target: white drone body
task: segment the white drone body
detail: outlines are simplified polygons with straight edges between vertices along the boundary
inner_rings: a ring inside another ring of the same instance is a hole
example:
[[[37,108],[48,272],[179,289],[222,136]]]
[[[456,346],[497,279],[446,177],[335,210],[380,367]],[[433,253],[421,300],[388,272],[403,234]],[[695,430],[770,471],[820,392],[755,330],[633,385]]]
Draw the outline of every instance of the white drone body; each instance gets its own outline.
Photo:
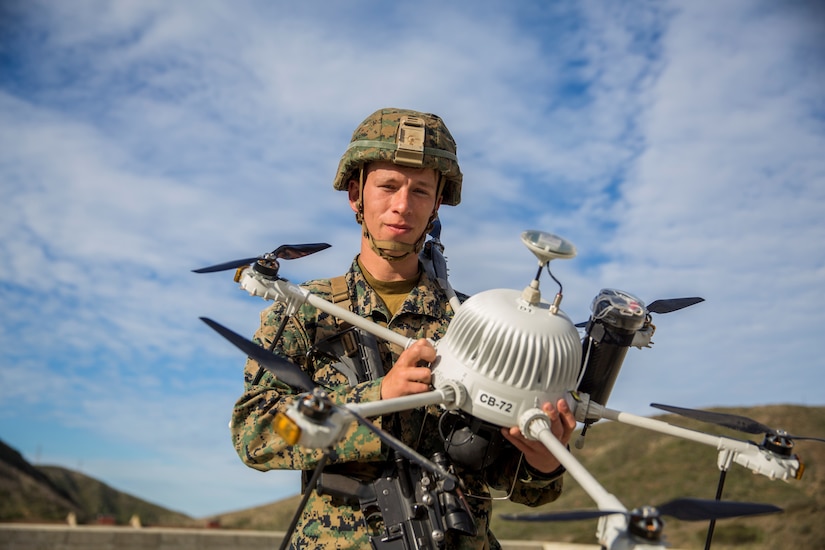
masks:
[[[789,479],[800,465],[793,458],[780,465],[772,455],[762,456],[758,449],[748,443],[722,437],[708,436],[651,419],[646,419],[611,410],[590,401],[588,395],[575,393],[582,360],[581,338],[574,324],[559,308],[562,296],[560,290],[551,304],[542,300],[538,280],[542,270],[551,259],[568,259],[577,255],[573,245],[560,237],[539,231],[525,231],[520,238],[539,260],[539,273],[523,292],[507,289],[489,290],[472,296],[459,306],[442,339],[434,343],[437,353],[432,372],[432,392],[367,403],[349,404],[339,407],[322,423],[308,419],[295,404],[286,413],[303,431],[297,444],[313,448],[328,448],[346,431],[342,428],[357,416],[372,417],[416,407],[437,404],[447,409],[458,409],[483,421],[502,427],[519,426],[525,436],[542,442],[593,499],[600,510],[610,510],[610,515],[600,518],[597,536],[602,546],[612,550],[665,548],[660,542],[641,542],[629,536],[627,510],[615,496],[607,492],[551,432],[549,418],[541,410],[542,404],[566,397],[579,422],[602,418],[629,423],[714,446],[720,451],[720,469],[727,469],[731,462],[737,462],[770,478]],[[331,303],[288,281],[245,268],[236,279],[249,294],[286,303],[286,315],[293,315],[302,304],[308,303],[380,338],[407,349],[414,341]]]
[[[433,370],[433,386],[437,388],[458,384],[466,391],[466,399],[458,406],[465,412],[479,419],[504,427],[518,425],[520,416],[527,410],[538,407],[548,401],[554,403],[575,387],[581,360],[581,341],[575,326],[563,312],[551,313],[551,305],[545,302],[528,302],[515,290],[498,289],[478,293],[464,302],[452,321],[444,337],[437,342],[438,357]]]
[[[539,231],[524,231],[521,236],[522,241],[539,259],[539,271],[530,285],[521,292],[507,289],[488,290],[473,296],[461,305],[443,337],[437,344],[438,359],[433,370],[433,387],[456,386],[464,389],[465,397],[458,405],[463,411],[479,419],[504,427],[518,425],[545,402],[555,403],[575,387],[581,363],[581,341],[576,327],[559,308],[561,293],[557,294],[553,304],[541,301],[539,278],[542,268],[553,259],[569,259],[575,257],[577,249],[568,241],[555,235]]]
[[[554,403],[575,388],[581,364],[581,340],[574,323],[559,309],[560,293],[552,304],[541,300],[537,276],[523,292],[509,289],[494,289],[476,294],[460,305],[443,338],[435,343],[437,358],[433,365],[432,385],[436,389],[452,389],[456,402],[443,404],[448,408],[457,408],[484,421],[503,427],[519,425],[519,419],[526,411],[541,407],[546,402]],[[238,282],[250,294],[287,303],[287,314],[293,314],[303,302],[307,302],[356,326],[405,348],[413,341],[315,296],[305,289],[281,279],[268,278],[252,269],[245,269]],[[524,231],[522,241],[539,258],[539,270],[554,258],[573,258],[576,254],[575,247],[563,238],[541,231]]]

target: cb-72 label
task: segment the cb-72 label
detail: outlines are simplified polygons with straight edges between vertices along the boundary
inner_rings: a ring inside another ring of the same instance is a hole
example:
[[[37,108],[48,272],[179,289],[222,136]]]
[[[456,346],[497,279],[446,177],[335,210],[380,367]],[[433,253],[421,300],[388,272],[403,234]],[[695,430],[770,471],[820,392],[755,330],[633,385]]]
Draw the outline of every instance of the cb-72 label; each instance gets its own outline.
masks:
[[[475,402],[479,405],[483,406],[487,408],[496,410],[506,414],[512,414],[514,407],[514,403],[512,402],[486,392],[481,392],[476,395]]]

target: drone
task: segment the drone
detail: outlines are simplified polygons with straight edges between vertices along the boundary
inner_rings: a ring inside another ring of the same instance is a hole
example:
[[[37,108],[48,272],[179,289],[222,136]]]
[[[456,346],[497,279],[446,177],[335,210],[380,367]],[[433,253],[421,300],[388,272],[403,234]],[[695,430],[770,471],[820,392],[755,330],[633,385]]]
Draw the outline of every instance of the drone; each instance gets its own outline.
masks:
[[[432,364],[431,391],[373,402],[336,404],[297,365],[271,352],[288,318],[306,303],[370,334],[407,349],[414,341],[334,304],[279,276],[279,260],[299,258],[328,248],[329,244],[283,245],[269,253],[196,270],[205,273],[236,269],[235,280],[248,294],[285,304],[285,317],[269,350],[204,316],[202,321],[287,385],[302,393],[275,421],[274,429],[291,445],[326,450],[340,440],[354,421],[365,427],[416,469],[417,477],[405,487],[380,488],[361,498],[385,515],[384,524],[398,528],[383,539],[389,548],[442,548],[446,529],[469,530],[472,523],[461,493],[461,482],[445,460],[424,456],[372,423],[368,418],[434,405],[496,427],[519,426],[524,436],[541,442],[593,500],[598,509],[546,514],[516,514],[502,517],[514,521],[558,521],[598,519],[598,543],[608,550],[665,549],[662,515],[696,521],[710,521],[708,548],[716,519],[778,512],[782,509],[769,504],[721,501],[724,473],[735,463],[771,479],[801,479],[805,467],[793,451],[793,439],[824,439],[791,435],[741,417],[654,404],[657,408],[751,433],[767,434],[762,444],[698,432],[657,420],[611,409],[606,406],[629,347],[650,347],[655,328],[651,314],[669,313],[704,301],[698,297],[657,300],[648,305],[628,292],[604,288],[592,302],[589,321],[575,325],[561,309],[562,285],[550,270],[550,261],[575,258],[577,251],[572,242],[549,232],[530,230],[521,233],[521,241],[538,259],[538,270],[524,290],[498,289],[483,291],[460,302],[447,279],[446,265],[437,222],[420,256],[424,268],[441,284],[456,311],[443,338],[433,343],[438,356]],[[578,421],[585,425],[575,446],[581,447],[587,427],[600,420],[610,420],[712,446],[718,450],[717,465],[722,473],[715,500],[685,499],[628,510],[617,497],[607,491],[553,434],[541,404],[564,398]],[[286,545],[315,482],[329,457],[324,453],[284,540]],[[559,288],[551,300],[543,300],[539,280],[545,270]],[[381,500],[395,489],[412,496],[399,508]],[[394,537],[400,537],[399,546],[389,546]]]

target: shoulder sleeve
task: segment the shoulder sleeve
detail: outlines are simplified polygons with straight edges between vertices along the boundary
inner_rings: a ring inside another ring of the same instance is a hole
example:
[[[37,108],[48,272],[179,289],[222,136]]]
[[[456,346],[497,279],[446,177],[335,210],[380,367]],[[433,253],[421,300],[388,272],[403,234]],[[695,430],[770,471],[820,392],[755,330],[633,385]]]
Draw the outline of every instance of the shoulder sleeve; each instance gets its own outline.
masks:
[[[234,406],[230,428],[234,446],[241,459],[250,467],[261,470],[276,469],[312,469],[322,457],[322,451],[289,446],[272,428],[273,417],[293,403],[298,392],[280,381],[268,371],[262,372],[257,362],[248,358],[244,370],[244,391]],[[287,320],[281,340],[274,346],[273,351],[304,369],[315,382],[327,390],[333,400],[338,403],[380,400],[380,381],[367,382],[353,387],[346,386],[346,379],[326,362],[308,359],[307,352],[317,337],[336,331],[334,318],[308,305],[303,305],[295,315]],[[381,441],[364,427],[353,424],[344,438],[333,450],[331,463],[379,460],[382,455]],[[285,315],[283,304],[276,303],[261,312],[261,325],[253,339],[260,345],[269,348]],[[330,287],[322,281],[315,281],[304,286],[326,298]]]

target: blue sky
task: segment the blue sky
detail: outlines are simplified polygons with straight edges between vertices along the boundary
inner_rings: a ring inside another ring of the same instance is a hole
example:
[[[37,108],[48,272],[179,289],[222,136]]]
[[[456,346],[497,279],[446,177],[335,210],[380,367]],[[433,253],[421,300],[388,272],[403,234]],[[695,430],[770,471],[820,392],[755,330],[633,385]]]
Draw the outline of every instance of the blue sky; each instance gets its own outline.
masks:
[[[566,290],[563,308],[574,320],[586,320],[592,297],[603,287],[621,288],[645,299],[699,295],[707,302],[660,318],[652,349],[630,352],[608,405],[619,410],[651,415],[650,401],[692,407],[788,403],[823,406],[821,336],[825,287],[825,12],[821,3],[756,1],[628,2],[302,2],[29,1],[3,1],[0,16],[0,437],[34,462],[71,466],[153,502],[199,517],[269,502],[298,492],[297,476],[290,472],[258,473],[243,466],[232,450],[227,427],[231,406],[241,391],[243,357],[197,320],[206,315],[251,336],[265,303],[238,290],[228,274],[195,276],[190,269],[269,251],[284,243],[329,241],[331,249],[283,266],[291,281],[342,274],[357,250],[358,231],[343,194],[331,190],[335,168],[355,126],[369,113],[386,105],[440,113],[456,138],[465,179],[463,204],[441,211],[452,284],[469,294],[492,288],[523,288],[535,272],[534,258],[518,241],[521,230],[536,228],[561,234],[578,246],[578,258],[553,265]]]

